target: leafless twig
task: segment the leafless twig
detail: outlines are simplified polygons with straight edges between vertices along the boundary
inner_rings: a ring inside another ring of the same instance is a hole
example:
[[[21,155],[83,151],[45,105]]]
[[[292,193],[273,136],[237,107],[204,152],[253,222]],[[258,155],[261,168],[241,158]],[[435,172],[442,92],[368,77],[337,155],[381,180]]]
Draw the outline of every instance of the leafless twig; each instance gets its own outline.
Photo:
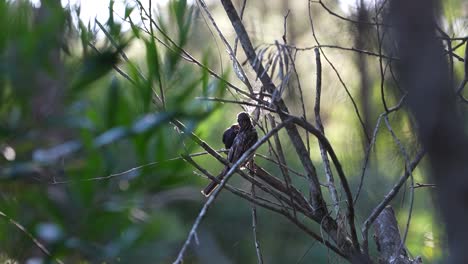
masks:
[[[27,236],[43,253],[49,257],[54,259],[57,263],[62,264],[64,263],[59,259],[53,256],[49,250],[30,232],[22,225],[15,220],[10,217],[2,211],[0,211],[0,216],[4,218],[13,225],[19,230]]]
[[[321,92],[322,82],[322,67],[320,57],[320,52],[318,48],[314,49],[316,58],[316,96],[314,110],[315,115],[316,125],[322,134],[324,134],[324,128],[321,120],[320,111]],[[325,172],[327,179],[327,186],[329,190],[331,198],[334,204],[335,209],[335,213],[338,214],[340,209],[338,201],[338,194],[336,189],[332,172],[329,160],[325,149],[322,143],[319,141],[319,146],[322,159],[324,163]]]
[[[174,262],[174,264],[181,263],[186,250],[192,239],[196,233],[197,229],[207,212],[209,208],[213,203],[227,182],[241,164],[252,155],[255,150],[261,145],[270,137],[276,133],[287,124],[284,122],[275,129],[272,129],[269,133],[260,139],[237,160],[229,169],[224,177],[219,184],[219,185],[208,198],[197,217],[192,227],[186,240],[179,253],[177,258]],[[287,121],[290,122],[290,120]]]
[[[366,220],[363,225],[362,230],[363,241],[362,242],[364,252],[368,252],[368,230],[372,224],[385,207],[391,202],[410,175],[410,174],[416,167],[424,156],[425,152],[424,150],[420,150],[414,159],[410,164],[398,181],[391,190],[387,193],[382,201],[375,207],[370,215]]]
[[[369,136],[365,127],[365,124],[358,109],[357,105],[347,86],[344,82],[341,76],[336,68],[333,64],[328,58],[322,49],[320,48],[320,50],[323,56],[329,65],[330,65],[337,76],[345,91],[350,99],[357,117],[360,123],[366,138],[370,143],[370,139]],[[309,20],[311,27],[312,34],[316,43],[320,47],[320,42],[319,42],[315,32],[314,23],[312,18],[311,9],[311,5],[312,1],[309,0],[308,12]]]
[[[251,209],[252,215],[252,229],[254,241],[257,257],[257,261],[259,264],[263,264],[263,258],[260,247],[260,244],[258,240],[257,223],[257,211],[256,207],[254,203],[252,203],[251,207],[253,208]],[[251,186],[251,192],[252,200],[256,200],[255,190],[255,186],[253,183]]]

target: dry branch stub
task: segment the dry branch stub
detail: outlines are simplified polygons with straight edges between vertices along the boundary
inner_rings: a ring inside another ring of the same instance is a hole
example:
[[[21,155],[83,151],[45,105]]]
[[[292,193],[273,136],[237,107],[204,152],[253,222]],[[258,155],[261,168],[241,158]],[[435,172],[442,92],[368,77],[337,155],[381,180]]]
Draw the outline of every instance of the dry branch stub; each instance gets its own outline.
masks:
[[[384,264],[418,264],[423,263],[421,257],[417,257],[413,259],[410,258],[407,250],[405,246],[401,244],[401,239],[397,221],[393,210],[391,206],[387,206],[380,214],[376,219],[374,226],[375,233],[374,238],[377,245],[377,248],[380,253],[379,263]]]

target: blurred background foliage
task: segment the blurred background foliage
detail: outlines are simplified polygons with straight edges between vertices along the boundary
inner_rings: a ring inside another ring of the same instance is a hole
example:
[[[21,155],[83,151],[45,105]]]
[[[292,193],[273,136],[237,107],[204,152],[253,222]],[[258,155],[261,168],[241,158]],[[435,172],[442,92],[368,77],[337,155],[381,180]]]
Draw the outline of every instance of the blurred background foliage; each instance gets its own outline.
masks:
[[[84,21],[79,19],[80,7],[62,6],[59,1],[45,0],[39,5],[24,1],[0,1],[0,216],[0,261],[11,259],[23,263],[38,263],[60,259],[66,263],[169,263],[174,260],[204,200],[199,190],[206,182],[179,156],[202,151],[186,134],[193,132],[216,149],[220,149],[222,131],[234,121],[240,106],[196,99],[200,97],[231,98],[224,78],[240,86],[224,48],[195,3],[180,0],[154,4],[151,16],[156,23],[135,21],[133,17],[145,16],[139,8],[139,1],[125,1],[125,13],[112,12],[114,1],[109,1],[110,10],[107,21]],[[254,263],[256,259],[251,227],[250,204],[224,191],[209,212],[198,233],[199,245],[192,245],[185,259],[186,263]],[[353,189],[357,190],[365,149],[365,140],[348,98],[331,68],[327,64],[324,68],[322,103],[322,117],[327,135],[339,156]],[[272,44],[283,36],[284,17],[288,9],[287,38],[289,45],[306,48],[313,44],[305,1],[248,1],[244,21],[255,45]],[[259,208],[258,230],[265,263],[340,263],[339,259],[283,218]],[[363,190],[357,208],[357,222],[361,223],[404,171],[404,160],[387,130],[380,129]],[[415,208],[408,236],[409,251],[434,264],[443,254],[443,237],[429,187],[416,190]],[[356,26],[331,16],[318,5],[312,5],[317,34],[322,43],[347,47],[353,47]],[[442,26],[452,36],[466,36],[468,32],[468,4],[461,0],[443,1]],[[356,53],[337,49],[325,49],[358,101],[360,86]],[[315,58],[312,50],[299,51],[296,62],[309,116],[313,116]],[[403,144],[413,155],[418,145],[407,113],[403,110],[391,116],[390,122]],[[383,109],[380,103],[378,59],[366,56],[369,71],[371,116],[372,126]],[[224,34],[233,44],[235,36],[219,3],[207,1]],[[402,230],[408,215],[408,185],[393,203]],[[285,99],[293,113],[301,112],[296,79],[287,89]],[[328,7],[345,16],[354,17],[357,9],[346,1],[326,1]],[[223,168],[210,156],[197,156],[196,160],[214,174]],[[207,70],[185,60],[182,48],[221,76],[221,80],[213,77]],[[284,144],[288,164],[297,171],[303,171],[291,145]],[[311,140],[311,158],[324,178],[317,142]],[[258,156],[256,161],[275,175],[279,172],[278,167]],[[415,182],[426,183],[424,162],[414,173]],[[399,96],[389,80],[387,88],[395,104]],[[244,181],[235,177],[230,181],[233,185],[250,188]],[[376,49],[375,36],[369,35],[367,50]],[[306,181],[297,176],[292,182],[305,190]],[[30,236],[35,236],[50,253],[43,253]],[[462,65],[455,63],[457,80],[462,78]],[[173,124],[176,119],[185,124],[184,129]],[[258,152],[268,154],[267,147],[262,147]],[[15,223],[21,224],[27,231],[22,231]],[[287,142],[287,135],[280,133],[282,139]],[[455,53],[464,57],[459,47]],[[242,1],[234,1],[239,8]]]

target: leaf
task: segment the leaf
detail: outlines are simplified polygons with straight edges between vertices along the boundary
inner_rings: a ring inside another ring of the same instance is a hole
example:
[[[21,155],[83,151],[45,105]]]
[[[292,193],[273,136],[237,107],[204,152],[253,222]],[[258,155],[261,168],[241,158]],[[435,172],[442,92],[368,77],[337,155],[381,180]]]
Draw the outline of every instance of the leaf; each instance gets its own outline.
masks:
[[[79,91],[84,89],[90,84],[108,74],[119,61],[119,51],[112,51],[108,50],[98,54],[91,55],[87,58],[85,58],[83,63],[78,70],[78,72],[75,76],[71,86],[72,90]]]
[[[125,9],[125,13],[124,17],[125,21],[130,16],[134,9],[134,7],[131,7],[127,5]]]
[[[120,96],[119,83],[117,78],[113,77],[109,89],[107,99],[107,106],[106,113],[107,111],[106,126],[108,127],[112,127],[116,125],[117,125],[117,115],[119,114]]]

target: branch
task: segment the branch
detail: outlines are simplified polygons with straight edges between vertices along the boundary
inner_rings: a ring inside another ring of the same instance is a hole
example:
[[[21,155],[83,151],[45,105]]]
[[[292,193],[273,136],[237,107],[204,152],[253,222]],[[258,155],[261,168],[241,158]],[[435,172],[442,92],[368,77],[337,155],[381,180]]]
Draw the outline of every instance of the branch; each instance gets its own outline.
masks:
[[[464,75],[463,79],[459,85],[457,89],[457,93],[460,98],[465,102],[468,103],[468,100],[464,97],[462,93],[465,86],[468,82],[468,42],[465,46],[464,69]]]
[[[156,23],[149,15],[139,0],[136,0],[140,7],[158,31],[162,34],[164,38],[168,40],[177,51],[176,51],[169,46],[163,41],[154,35],[146,29],[136,26],[137,27],[146,33],[151,37],[156,39],[156,40],[170,51],[176,53],[180,52],[183,59],[198,66],[202,69],[207,71],[210,75],[225,83],[228,87],[232,89],[238,93],[243,95],[251,99],[255,100],[257,98],[252,98],[249,93],[246,92],[233,84],[227,80],[223,79],[222,77],[207,66],[203,64],[196,59],[191,54],[181,47],[170,38]],[[132,23],[133,27],[135,25]]]
[[[287,122],[282,122],[276,129],[272,129],[269,133],[260,139],[239,158],[229,169],[224,177],[221,181],[219,185],[208,198],[204,205],[200,211],[192,227],[186,240],[179,253],[177,258],[174,262],[174,264],[181,263],[186,250],[192,239],[195,235],[197,229],[207,212],[209,208],[213,203],[220,192],[223,189],[227,182],[234,173],[238,167],[240,167],[247,159],[253,155],[254,151],[264,143],[268,138],[272,136],[285,126]]]
[[[287,191],[290,195],[291,203],[292,201],[292,196],[290,190],[291,183],[291,179],[287,168],[288,168],[286,160],[280,140],[279,135],[275,133],[274,140],[277,150],[278,162],[285,165],[284,167],[280,167],[284,180],[286,184]],[[271,121],[271,127],[274,129],[276,127],[276,123],[273,116],[269,115],[270,123]],[[294,210],[294,216],[296,216],[296,212]]]
[[[341,183],[346,196],[347,202],[348,215],[349,227],[351,231],[351,236],[353,245],[357,251],[360,251],[359,246],[355,225],[355,216],[353,202],[352,194],[347,180],[340,163],[331,145],[324,135],[316,128],[312,125],[304,120],[296,117],[292,117],[292,122],[302,127],[310,132],[321,142],[329,154],[334,164],[340,178]]]
[[[289,48],[294,49],[298,51],[305,51],[312,50],[316,48],[321,48],[319,49],[328,48],[342,50],[346,51],[350,51],[358,53],[362,53],[362,54],[370,56],[379,57],[392,61],[395,60],[399,60],[399,58],[395,57],[388,56],[383,54],[379,54],[371,51],[360,49],[353,47],[344,47],[336,45],[319,44],[321,45],[317,45],[306,47],[299,47],[292,45],[284,45]],[[270,45],[276,45],[274,44],[267,44]]]
[[[400,247],[401,243],[402,243],[396,218],[393,210],[391,206],[386,206],[379,215],[376,220],[374,225],[375,233],[375,237],[377,248],[380,253],[380,263],[384,263],[413,264],[422,263],[422,259],[420,257],[416,257],[415,260],[410,259],[407,252],[405,248]]]
[[[320,57],[320,52],[318,48],[315,48],[314,50],[316,58],[316,73],[317,77],[316,84],[316,96],[314,109],[317,129],[318,128],[323,135],[324,133],[324,128],[321,120],[320,111],[321,90],[322,80],[322,67]],[[328,181],[327,186],[329,190],[331,198],[334,204],[335,209],[335,213],[338,214],[340,209],[338,201],[338,194],[336,189],[332,172],[329,160],[325,149],[322,143],[319,140],[319,146],[322,159],[324,163],[325,173]]]
[[[202,0],[198,0],[197,2],[199,3],[207,15],[213,26],[216,30],[218,34],[225,46],[227,50],[229,56],[232,61],[235,72],[239,79],[246,85],[249,90],[250,93],[253,94],[253,89],[242,67],[242,66],[237,59],[235,55],[235,53],[217,25],[214,19],[208,9],[204,1]]]
[[[319,3],[329,14],[338,18],[345,21],[355,24],[359,24],[371,26],[377,26],[375,25],[386,26],[390,26],[385,24],[380,23],[376,23],[365,21],[359,21],[350,19],[340,15],[336,13],[329,8],[324,4],[322,0],[315,1],[309,0],[309,3]]]
[[[323,50],[320,46],[321,46],[315,33],[315,30],[311,12],[311,5],[312,1],[309,0],[308,13],[309,11],[309,20],[313,37],[325,59],[337,76],[340,82],[345,90],[346,93],[350,99],[357,117],[360,123],[366,138],[369,143],[370,139],[366,129],[365,124],[362,118],[356,103],[349,90],[347,86],[344,82],[341,76],[336,68],[333,64],[328,58]]]
[[[4,218],[31,239],[34,244],[46,255],[51,258],[55,259],[56,263],[63,264],[63,262],[59,259],[55,257],[53,257],[49,250],[32,234],[22,225],[13,219],[11,218],[2,211],[0,211],[0,216]]]
[[[419,183],[415,183],[414,186],[410,187],[412,186],[409,187],[414,189],[427,187],[431,188],[435,188],[438,187],[434,184],[429,184]]]
[[[259,197],[255,197],[257,198],[253,200],[251,195],[241,190],[232,187],[227,184],[224,188],[236,195],[242,198],[266,209],[274,212],[284,216],[287,218],[307,234],[309,235],[317,241],[323,244],[336,253],[344,258],[348,257],[336,247],[329,242],[325,240],[319,235],[314,232],[298,221],[296,217],[291,216],[286,210],[282,209],[280,205],[272,203],[272,202],[262,199],[259,200]],[[186,160],[200,171],[211,179],[217,180],[216,178],[191,159],[192,158],[188,156],[183,156]]]
[[[370,226],[390,202],[391,202],[410,175],[411,173],[416,167],[424,156],[425,152],[424,150],[421,150],[416,156],[402,176],[401,176],[399,180],[384,198],[382,202],[378,204],[364,223],[362,230],[363,242],[362,240],[363,247],[363,251],[366,252],[368,251],[368,230]]]
[[[262,83],[265,90],[272,94],[277,90],[269,75],[265,71],[262,62],[256,62],[256,54],[246,30],[231,1],[232,0],[220,0],[234,28],[250,64],[254,69],[258,77]],[[310,188],[312,196],[311,201],[316,214],[322,217],[328,215],[326,205],[322,195],[316,171],[300,135],[295,125],[287,124],[286,129],[291,140],[308,176]],[[280,97],[274,102],[283,113],[280,112],[279,115],[284,124],[287,119],[289,110],[282,99]]]
[[[257,210],[255,205],[256,204],[252,202],[252,230],[257,257],[257,261],[259,264],[263,264],[263,257],[260,248],[260,244],[257,237],[258,236],[257,231]],[[251,189],[251,194],[252,200],[256,200],[255,190],[255,186],[253,183]]]

